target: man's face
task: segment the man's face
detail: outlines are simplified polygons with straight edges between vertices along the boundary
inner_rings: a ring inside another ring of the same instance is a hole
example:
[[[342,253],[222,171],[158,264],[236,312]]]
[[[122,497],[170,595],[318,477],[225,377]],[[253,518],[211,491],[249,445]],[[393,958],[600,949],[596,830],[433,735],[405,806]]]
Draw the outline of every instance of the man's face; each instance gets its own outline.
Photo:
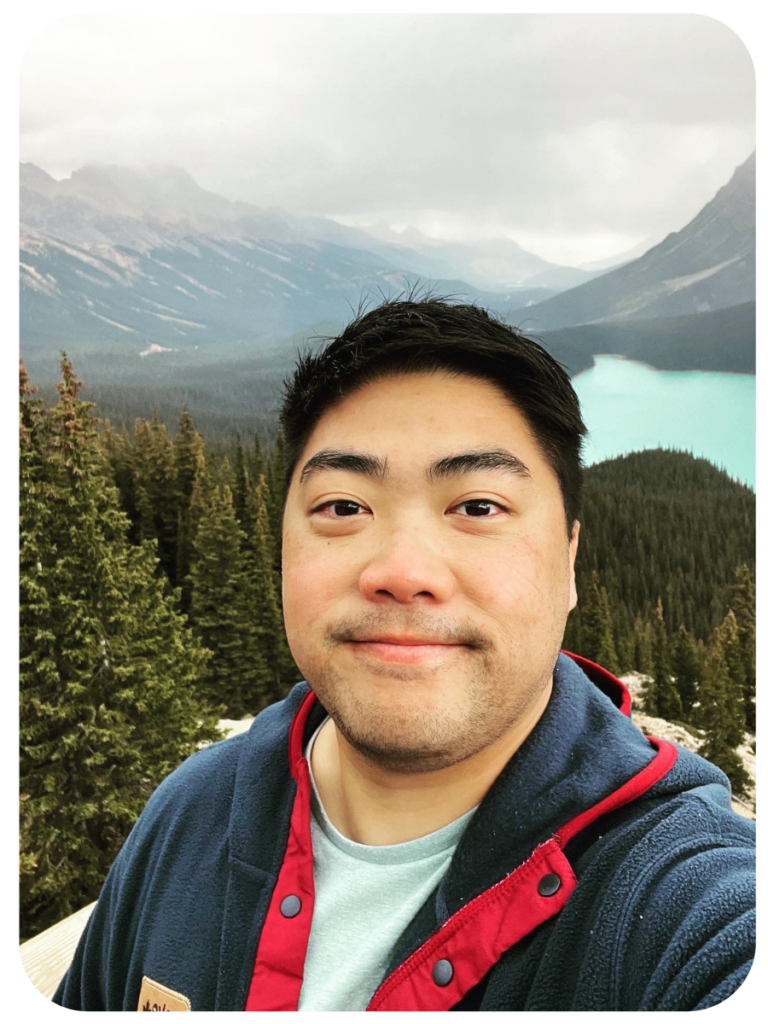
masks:
[[[299,460],[288,492],[283,525],[283,600],[287,638],[296,663],[348,743],[367,758],[390,771],[405,774],[439,769],[471,757],[498,739],[550,682],[569,612],[576,604],[574,569],[579,523],[569,545],[558,479],[540,453],[524,417],[492,383],[440,371],[385,378],[365,386],[322,415]]]

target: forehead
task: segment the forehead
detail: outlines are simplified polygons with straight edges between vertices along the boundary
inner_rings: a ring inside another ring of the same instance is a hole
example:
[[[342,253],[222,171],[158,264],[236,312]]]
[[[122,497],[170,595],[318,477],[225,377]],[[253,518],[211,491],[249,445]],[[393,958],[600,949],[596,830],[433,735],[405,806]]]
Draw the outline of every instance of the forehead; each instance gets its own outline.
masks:
[[[521,458],[531,470],[543,468],[543,460],[534,436],[524,416],[500,387],[489,381],[440,371],[383,377],[363,386],[327,410],[315,426],[300,460],[300,465],[320,449],[330,446],[364,449],[386,457],[392,468],[415,466],[422,467],[427,458],[467,445],[502,445]]]

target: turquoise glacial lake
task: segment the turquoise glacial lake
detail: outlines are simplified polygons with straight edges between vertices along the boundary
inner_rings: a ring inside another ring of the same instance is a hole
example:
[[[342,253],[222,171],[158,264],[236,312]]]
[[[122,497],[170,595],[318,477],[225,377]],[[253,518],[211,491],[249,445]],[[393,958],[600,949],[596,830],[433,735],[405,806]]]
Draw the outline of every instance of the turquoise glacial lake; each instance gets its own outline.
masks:
[[[752,375],[703,371],[663,371],[639,362],[613,355],[596,355],[594,367],[577,375],[572,382],[580,400],[583,419],[590,433],[583,448],[586,466],[621,454],[656,447],[681,449],[708,460],[724,470],[728,475],[756,489],[756,377]]]

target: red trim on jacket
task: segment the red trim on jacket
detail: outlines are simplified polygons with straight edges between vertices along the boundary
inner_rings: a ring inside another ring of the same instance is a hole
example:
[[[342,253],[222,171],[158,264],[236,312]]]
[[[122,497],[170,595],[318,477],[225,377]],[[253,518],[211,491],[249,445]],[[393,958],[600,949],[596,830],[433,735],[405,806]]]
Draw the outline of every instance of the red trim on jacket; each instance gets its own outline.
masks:
[[[257,954],[245,1008],[247,1011],[266,1010],[296,1011],[304,975],[304,966],[311,927],[314,902],[313,856],[310,825],[310,801],[311,785],[307,761],[302,752],[302,739],[307,718],[317,696],[311,690],[304,699],[291,725],[288,740],[288,754],[291,773],[297,784],[286,850],[258,943]],[[301,901],[300,911],[292,917],[285,917],[279,908],[287,896],[297,896]]]
[[[652,762],[610,795],[566,823],[511,874],[463,906],[381,984],[368,1005],[367,1010],[447,1011],[489,972],[505,951],[563,908],[578,882],[563,849],[570,839],[597,818],[641,796],[670,770],[676,758],[676,748],[666,741],[648,737],[658,752]],[[313,862],[310,825],[310,782],[307,761],[303,754],[303,737],[307,718],[317,697],[311,689],[301,704],[288,733],[289,768],[297,786],[286,851],[259,940],[246,1010],[297,1010],[312,919],[314,899]],[[593,680],[598,675],[606,691],[614,691],[622,713],[629,716],[631,697],[624,684],[601,666],[564,650]],[[435,983],[431,972],[440,959],[449,960],[454,974],[444,987]],[[287,919],[280,911],[281,902],[291,894],[300,897],[302,907],[297,915]],[[560,886],[552,896],[540,895],[537,885],[548,874],[558,875]]]
[[[569,657],[594,681],[597,676],[605,685],[602,692],[611,691],[618,697],[620,702],[617,706],[623,714],[629,717],[631,710],[631,694],[625,684],[602,666],[583,657],[562,649],[562,653]]]
[[[370,1011],[448,1011],[496,964],[504,952],[563,908],[578,882],[569,863],[553,838],[535,850],[531,857],[507,877],[478,896],[447,920],[439,930],[382,982],[366,1009]],[[450,962],[453,972],[450,982],[443,987],[436,985],[432,973],[436,963],[444,958]],[[540,895],[537,888],[540,879],[549,874],[557,874],[561,883],[557,892],[549,897]]]
[[[636,799],[642,795],[672,769],[677,757],[677,751],[673,744],[667,741],[648,736],[648,740],[658,751],[653,761],[607,797],[590,808],[586,809],[559,829],[555,837],[562,848],[579,832],[599,817],[616,809]]]

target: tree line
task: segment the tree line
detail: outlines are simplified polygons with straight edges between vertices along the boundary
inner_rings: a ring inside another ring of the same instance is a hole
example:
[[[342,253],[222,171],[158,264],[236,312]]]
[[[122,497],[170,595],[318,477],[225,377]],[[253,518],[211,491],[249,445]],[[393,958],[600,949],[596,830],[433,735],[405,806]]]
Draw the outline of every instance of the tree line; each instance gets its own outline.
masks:
[[[151,792],[185,757],[219,737],[216,720],[249,716],[284,696],[301,677],[286,642],[281,607],[280,550],[284,454],[279,432],[268,446],[256,435],[208,448],[185,406],[172,437],[157,414],[120,430],[98,420],[66,355],[53,406],[41,401],[22,366],[20,376],[20,806],[21,936],[26,939],[95,899],[106,872]],[[580,601],[569,620],[563,646],[620,673],[636,670],[649,674],[644,710],[700,729],[706,738],[702,752],[728,774],[737,793],[747,784],[734,749],[755,726],[754,494],[705,462],[670,452],[644,452],[589,468],[576,573]]]
[[[704,740],[699,752],[727,773],[735,795],[746,796],[749,780],[736,749],[756,732],[755,493],[703,459],[672,450],[655,449],[628,454],[591,466],[586,470],[581,533],[575,571],[579,601],[569,618],[562,646],[591,659],[618,675],[634,671],[650,676],[642,695],[642,711],[687,726]]]

